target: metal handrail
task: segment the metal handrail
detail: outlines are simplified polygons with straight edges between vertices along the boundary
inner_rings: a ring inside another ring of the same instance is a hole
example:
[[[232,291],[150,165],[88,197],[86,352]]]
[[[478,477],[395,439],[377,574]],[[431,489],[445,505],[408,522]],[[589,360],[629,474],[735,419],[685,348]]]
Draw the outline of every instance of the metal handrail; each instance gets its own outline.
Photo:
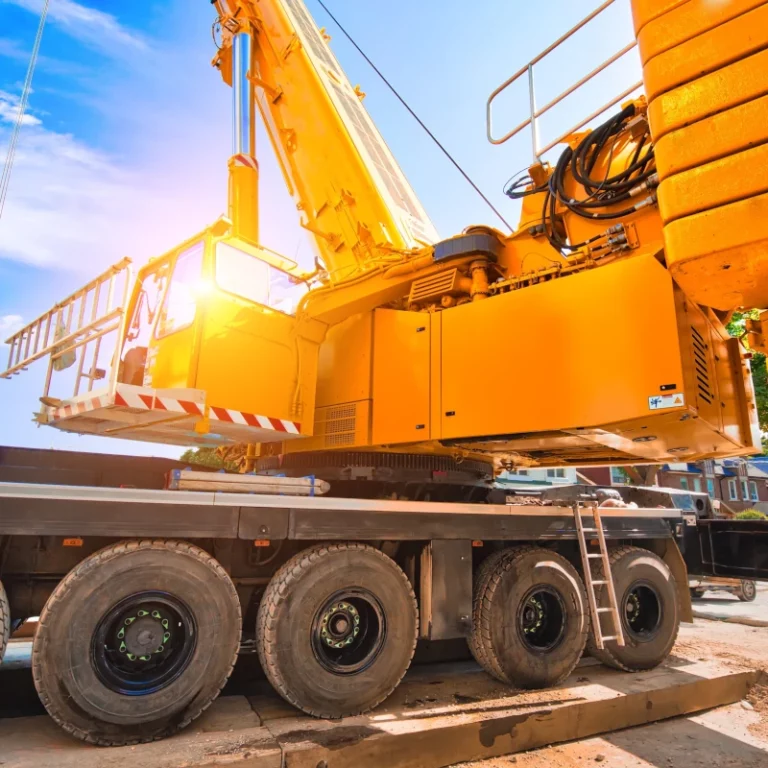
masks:
[[[617,103],[643,85],[641,80],[604,105],[544,147],[539,147],[538,125],[537,120],[562,101],[629,52],[637,47],[637,41],[633,40],[590,72],[557,96],[540,109],[536,107],[534,76],[534,66],[541,61],[615,2],[617,0],[607,0],[605,2],[539,54],[493,91],[487,100],[486,109],[487,135],[489,142],[495,145],[501,145],[527,127],[531,126],[534,162],[568,136]],[[528,79],[530,116],[509,132],[500,137],[494,137],[492,121],[492,105],[497,96],[527,73]]]
[[[87,379],[87,392],[91,392],[95,381],[103,378],[97,367],[103,337],[121,329],[125,322],[126,308],[132,285],[131,260],[126,258],[117,263],[86,285],[17,332],[7,340],[9,351],[7,369],[0,372],[0,379],[9,378],[27,369],[29,365],[44,357],[49,357],[43,397],[48,398],[53,373],[77,363],[73,396],[79,395],[82,380]],[[89,370],[85,371],[87,349],[92,342]],[[119,344],[112,359],[112,368],[118,365]]]

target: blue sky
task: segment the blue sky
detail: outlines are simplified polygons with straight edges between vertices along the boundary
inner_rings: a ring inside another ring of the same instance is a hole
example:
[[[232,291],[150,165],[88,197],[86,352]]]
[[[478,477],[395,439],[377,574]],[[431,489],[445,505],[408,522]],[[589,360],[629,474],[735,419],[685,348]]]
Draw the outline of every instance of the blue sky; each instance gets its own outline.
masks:
[[[230,151],[230,92],[210,65],[214,51],[210,30],[215,11],[207,0],[51,0],[27,117],[20,138],[8,197],[0,226],[0,334],[4,337],[125,255],[140,263],[162,252],[217,218],[226,208],[226,164]],[[496,86],[596,6],[598,0],[479,0],[474,4],[452,0],[326,0],[330,8],[505,216],[514,223],[518,209],[500,193],[505,180],[530,162],[530,136],[526,133],[497,148],[485,140],[485,99]],[[306,0],[312,15],[332,36],[331,44],[351,80],[368,93],[365,104],[443,237],[455,234],[470,223],[499,223],[380,82],[313,0]],[[0,383],[0,444],[175,455],[178,449],[69,435],[30,423],[43,384],[43,362],[21,376]],[[632,38],[626,0],[619,0],[598,24],[583,32],[536,72],[540,103],[546,102]],[[2,160],[33,42],[42,0],[0,0],[0,156]],[[260,142],[262,238],[267,245],[305,262],[312,256],[264,136]],[[599,78],[581,97],[568,99],[541,126],[545,141],[639,77],[634,55]],[[511,127],[527,114],[527,91],[513,88],[498,108],[499,129]]]

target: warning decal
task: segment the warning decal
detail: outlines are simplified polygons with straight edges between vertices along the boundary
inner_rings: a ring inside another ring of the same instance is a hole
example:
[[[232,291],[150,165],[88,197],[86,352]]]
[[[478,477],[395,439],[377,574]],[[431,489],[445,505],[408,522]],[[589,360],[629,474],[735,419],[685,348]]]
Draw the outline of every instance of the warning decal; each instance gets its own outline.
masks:
[[[684,393],[671,393],[673,394],[656,395],[650,396],[648,399],[650,410],[656,410],[661,409],[683,407],[685,404]]]

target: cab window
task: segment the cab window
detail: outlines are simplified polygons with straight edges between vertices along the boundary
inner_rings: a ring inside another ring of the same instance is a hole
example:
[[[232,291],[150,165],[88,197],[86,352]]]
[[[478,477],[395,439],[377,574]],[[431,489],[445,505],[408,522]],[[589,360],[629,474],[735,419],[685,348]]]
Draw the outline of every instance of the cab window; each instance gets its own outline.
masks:
[[[202,271],[204,244],[200,242],[179,254],[176,260],[157,326],[156,338],[161,338],[190,325],[194,322],[197,306],[198,287],[202,278]]]
[[[299,301],[308,289],[306,283],[295,283],[289,274],[273,267],[264,261],[223,242],[219,242],[216,246],[215,275],[216,282],[219,288],[238,297],[279,311],[291,315],[295,314]]]

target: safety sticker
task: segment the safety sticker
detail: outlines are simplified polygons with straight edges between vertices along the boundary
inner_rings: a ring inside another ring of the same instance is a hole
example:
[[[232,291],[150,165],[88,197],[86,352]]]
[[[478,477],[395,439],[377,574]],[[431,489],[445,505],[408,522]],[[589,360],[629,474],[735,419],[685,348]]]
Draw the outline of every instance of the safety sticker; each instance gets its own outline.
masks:
[[[649,404],[649,409],[652,410],[683,407],[685,403],[684,393],[671,393],[673,394],[656,395],[650,396],[648,400]]]

